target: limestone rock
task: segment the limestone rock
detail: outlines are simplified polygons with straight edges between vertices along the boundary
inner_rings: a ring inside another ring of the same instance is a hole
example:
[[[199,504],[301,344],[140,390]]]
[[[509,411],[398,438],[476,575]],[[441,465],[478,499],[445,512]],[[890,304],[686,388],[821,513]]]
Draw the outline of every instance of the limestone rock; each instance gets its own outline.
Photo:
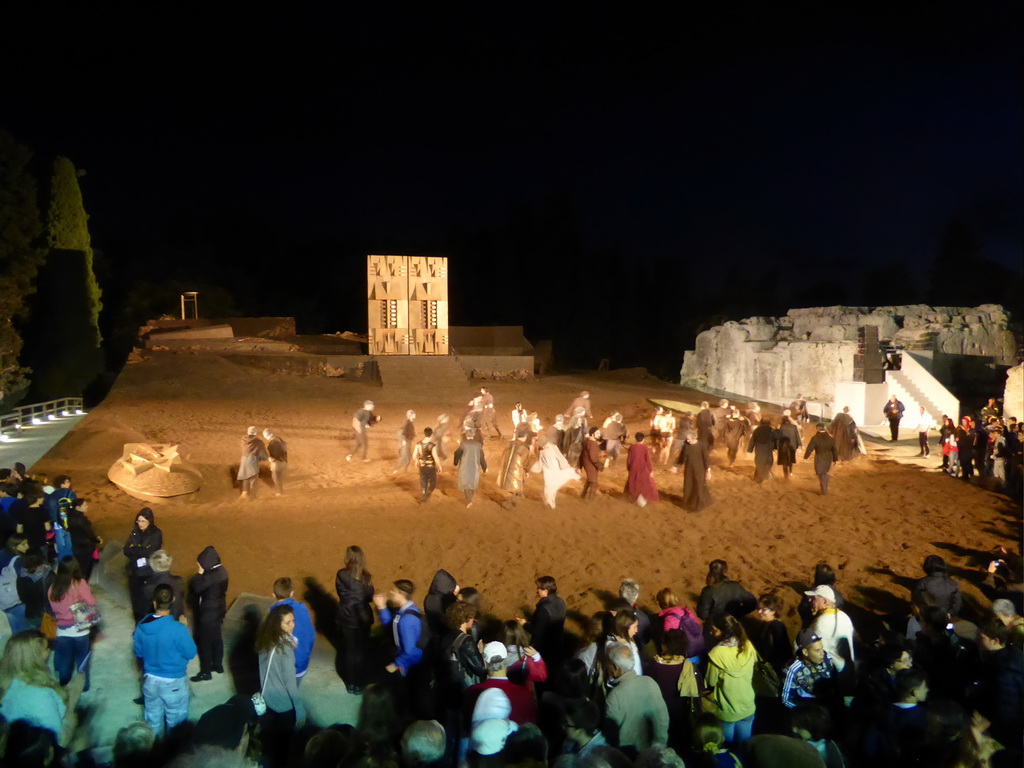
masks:
[[[1015,416],[1019,419],[1024,418],[1024,363],[1011,367],[1007,372],[1007,380],[1004,391],[1003,402],[1003,411],[1004,417]]]
[[[903,349],[992,357],[996,364],[1014,365],[1017,346],[1008,314],[999,304],[974,307],[932,307],[925,305],[897,305],[882,307],[844,306],[793,308],[782,318],[753,317],[725,323],[698,334],[694,350],[685,352],[680,375],[683,383],[781,402],[799,393],[810,399],[831,400],[836,381],[852,380],[859,327],[877,325],[881,339]]]

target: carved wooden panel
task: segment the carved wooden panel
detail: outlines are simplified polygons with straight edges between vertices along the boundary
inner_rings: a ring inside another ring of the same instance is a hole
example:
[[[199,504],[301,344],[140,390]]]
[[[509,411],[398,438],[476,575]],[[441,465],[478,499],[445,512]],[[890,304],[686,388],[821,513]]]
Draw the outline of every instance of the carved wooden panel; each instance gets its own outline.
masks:
[[[391,255],[370,255],[367,262],[368,332],[370,354],[423,354],[427,355],[448,354],[448,306],[447,259],[440,257],[399,256]]]

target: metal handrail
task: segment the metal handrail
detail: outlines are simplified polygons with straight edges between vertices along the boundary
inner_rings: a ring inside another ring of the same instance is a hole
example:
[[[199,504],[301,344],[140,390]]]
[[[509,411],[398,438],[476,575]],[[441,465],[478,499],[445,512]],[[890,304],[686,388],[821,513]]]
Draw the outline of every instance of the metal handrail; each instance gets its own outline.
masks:
[[[79,397],[66,397],[48,401],[15,407],[11,412],[0,416],[0,433],[5,433],[9,430],[19,430],[30,426],[42,424],[55,420],[60,416],[81,415],[84,411],[83,399]]]

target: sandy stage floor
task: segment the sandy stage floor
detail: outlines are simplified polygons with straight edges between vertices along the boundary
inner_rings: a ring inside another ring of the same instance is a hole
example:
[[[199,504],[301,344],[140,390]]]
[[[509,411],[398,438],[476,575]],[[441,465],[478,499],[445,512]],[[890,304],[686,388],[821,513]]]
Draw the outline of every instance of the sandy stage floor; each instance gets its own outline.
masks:
[[[419,603],[435,569],[445,567],[465,586],[480,586],[491,611],[504,618],[534,602],[533,579],[545,573],[555,576],[571,613],[592,614],[623,577],[632,576],[643,585],[642,602],[652,608],[654,592],[667,585],[689,600],[700,591],[709,559],[726,558],[733,576],[755,593],[779,586],[791,611],[816,562],[826,560],[840,571],[839,589],[855,604],[881,612],[905,609],[909,581],[919,577],[922,558],[935,551],[948,559],[969,596],[988,604],[970,581],[987,562],[987,551],[999,544],[1018,546],[1020,511],[1005,498],[936,473],[871,456],[835,470],[830,497],[820,498],[810,463],[799,462],[794,478],[758,486],[752,480],[752,462],[745,454],[733,468],[723,467],[724,451],[714,453],[713,507],[695,515],[678,507],[682,476],[658,470],[663,502],[641,510],[621,499],[625,462],[603,476],[601,498],[588,504],[578,498],[582,483],[569,484],[553,512],[540,503],[540,478],[529,479],[527,499],[514,510],[502,509],[493,471],[486,476],[474,508],[466,510],[449,471],[440,476],[439,491],[427,505],[417,504],[418,480],[414,470],[394,478],[388,474],[396,455],[394,433],[408,407],[418,411],[418,427],[432,426],[439,412],[459,416],[475,390],[416,391],[377,387],[344,380],[279,374],[245,368],[214,356],[164,352],[125,369],[109,397],[35,467],[40,472],[72,474],[77,493],[93,501],[90,514],[101,537],[123,542],[142,503],[120,492],[105,476],[126,441],[174,442],[205,474],[200,492],[152,506],[179,575],[192,574],[196,555],[209,543],[217,547],[230,573],[231,592],[267,593],[276,577],[314,578],[330,593],[347,544],[362,545],[379,589],[399,576],[414,579]],[[632,372],[552,377],[529,383],[493,383],[491,389],[505,430],[515,400],[546,418],[565,409],[581,388],[590,389],[596,419],[621,410],[632,433],[648,423],[647,397],[697,401],[700,395]],[[266,476],[257,500],[241,502],[234,484],[241,435],[250,424],[274,429],[288,442],[291,462],[286,496],[275,499]],[[370,436],[371,463],[348,463],[351,413],[369,396],[385,419]],[[496,464],[504,444],[492,439],[486,446],[488,460]]]

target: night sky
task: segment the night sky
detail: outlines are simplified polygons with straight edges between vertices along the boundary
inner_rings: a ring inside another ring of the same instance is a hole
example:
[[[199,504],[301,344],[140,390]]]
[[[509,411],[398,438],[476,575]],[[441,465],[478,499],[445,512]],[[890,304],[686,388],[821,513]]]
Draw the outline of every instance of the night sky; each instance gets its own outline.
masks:
[[[848,284],[847,301],[867,301],[877,272],[900,263],[916,285],[906,299],[927,301],[931,266],[951,225],[970,231],[980,246],[977,264],[1020,282],[1024,267],[1024,125],[1020,2],[954,8],[802,10],[780,4],[726,12],[694,11],[688,3],[663,16],[641,6],[467,5],[445,16],[396,4],[374,12],[276,7],[270,15],[192,15],[70,18],[4,55],[26,58],[44,41],[48,51],[3,101],[0,124],[42,157],[63,153],[88,172],[82,183],[94,245],[104,253],[112,303],[131,292],[118,264],[187,251],[190,272],[233,293],[240,310],[293,314],[292,288],[283,287],[279,310],[247,272],[300,263],[307,277],[353,278],[337,295],[359,300],[363,266],[358,253],[447,253],[456,297],[487,293],[509,266],[542,295],[587,269],[590,296],[628,267],[632,292],[666,290],[650,277],[663,269],[685,303],[709,280],[719,296],[725,276],[779,273],[771,302],[730,301],[724,313],[786,307],[815,285],[827,305],[829,285]],[[557,216],[579,243],[558,263],[557,246],[542,259],[509,254],[494,242],[518,236],[526,219]],[[499,310],[479,299],[452,309],[454,323],[521,322],[538,334],[558,336],[554,314],[532,322],[530,302],[507,304]],[[308,316],[309,331],[358,330],[360,312],[326,309]],[[715,312],[714,302],[704,302],[692,315]],[[152,277],[137,266],[123,270],[140,279]],[[624,311],[644,296],[621,297]]]

